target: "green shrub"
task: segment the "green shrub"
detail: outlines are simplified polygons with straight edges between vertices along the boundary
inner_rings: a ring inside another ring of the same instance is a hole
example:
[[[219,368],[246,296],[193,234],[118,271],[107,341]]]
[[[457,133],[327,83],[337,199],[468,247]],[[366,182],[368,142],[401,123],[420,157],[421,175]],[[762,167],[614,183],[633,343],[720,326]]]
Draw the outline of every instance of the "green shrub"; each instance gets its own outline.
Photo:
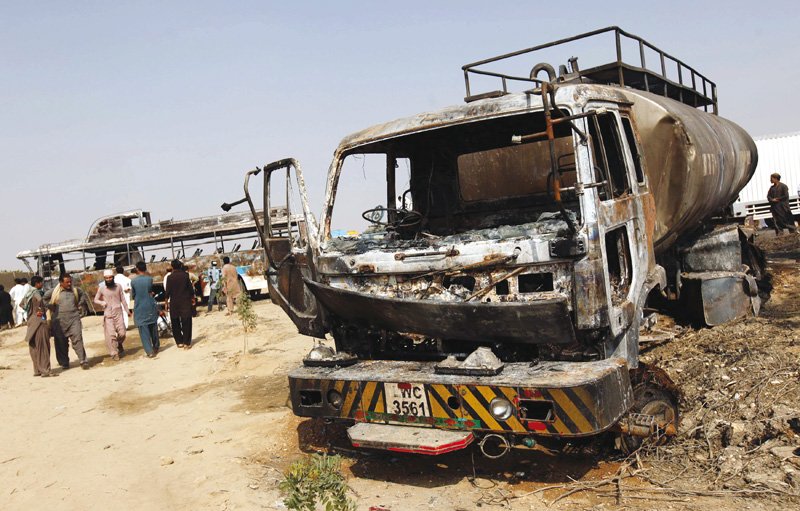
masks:
[[[236,309],[237,309],[237,313],[241,322],[245,333],[255,331],[257,324],[257,316],[254,311],[252,305],[249,295],[246,292],[241,294],[237,300]]]
[[[257,326],[257,316],[253,310],[252,303],[247,292],[242,292],[237,300],[236,307],[237,314],[242,324],[244,333],[243,338],[243,355],[247,355],[248,351],[248,344],[247,333],[255,330]]]
[[[350,511],[355,510],[355,503],[345,496],[348,488],[341,470],[341,460],[340,456],[313,455],[304,458],[292,464],[279,486],[287,495],[284,502],[288,509],[299,511],[314,511],[318,503],[327,511]]]

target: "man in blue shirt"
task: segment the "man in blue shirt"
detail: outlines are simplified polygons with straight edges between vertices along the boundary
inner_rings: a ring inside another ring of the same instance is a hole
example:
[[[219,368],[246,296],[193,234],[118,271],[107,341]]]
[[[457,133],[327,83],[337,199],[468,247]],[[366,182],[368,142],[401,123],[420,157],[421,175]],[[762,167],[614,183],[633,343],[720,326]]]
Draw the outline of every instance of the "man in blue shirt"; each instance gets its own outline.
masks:
[[[158,307],[154,297],[153,279],[147,271],[146,264],[141,261],[136,264],[137,276],[131,280],[131,292],[134,303],[133,313],[135,322],[139,331],[142,344],[148,358],[154,358],[158,353],[160,348],[159,335],[157,324],[159,313]]]
[[[217,261],[212,261],[211,266],[206,273],[206,284],[209,288],[208,308],[206,312],[211,313],[214,303],[216,302],[218,306],[218,310],[221,311],[221,303],[218,302],[217,293],[220,287],[221,277],[222,273]]]

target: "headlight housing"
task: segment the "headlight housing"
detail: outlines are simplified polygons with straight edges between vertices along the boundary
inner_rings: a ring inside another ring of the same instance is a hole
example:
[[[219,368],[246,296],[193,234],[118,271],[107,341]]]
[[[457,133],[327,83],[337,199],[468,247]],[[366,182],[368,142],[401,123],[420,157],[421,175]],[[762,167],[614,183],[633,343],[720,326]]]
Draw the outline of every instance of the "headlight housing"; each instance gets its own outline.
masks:
[[[500,397],[496,397],[491,401],[490,406],[490,411],[492,415],[495,419],[502,420],[504,421],[511,417],[513,410],[513,406],[511,402],[504,398]]]
[[[330,405],[337,409],[340,409],[343,403],[343,399],[342,394],[335,390],[330,390],[327,394],[327,400]]]

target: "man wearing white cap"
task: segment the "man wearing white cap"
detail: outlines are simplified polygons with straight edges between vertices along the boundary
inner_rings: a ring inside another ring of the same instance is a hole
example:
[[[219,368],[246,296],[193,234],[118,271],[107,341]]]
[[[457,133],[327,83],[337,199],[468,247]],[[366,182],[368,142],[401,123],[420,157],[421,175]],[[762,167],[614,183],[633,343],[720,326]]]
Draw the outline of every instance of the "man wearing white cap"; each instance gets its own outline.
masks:
[[[122,266],[117,266],[115,269],[114,282],[122,288],[123,296],[128,309],[131,309],[130,299],[131,289],[131,279],[124,274],[124,270]],[[124,324],[126,331],[129,326],[129,318],[127,315],[123,315]]]
[[[104,281],[99,287],[93,302],[104,308],[104,318],[103,322],[105,339],[112,360],[118,361],[121,355],[124,356],[123,342],[126,336],[126,332],[123,317],[131,314],[124,297],[122,287],[114,282],[114,271],[108,269],[104,271]]]

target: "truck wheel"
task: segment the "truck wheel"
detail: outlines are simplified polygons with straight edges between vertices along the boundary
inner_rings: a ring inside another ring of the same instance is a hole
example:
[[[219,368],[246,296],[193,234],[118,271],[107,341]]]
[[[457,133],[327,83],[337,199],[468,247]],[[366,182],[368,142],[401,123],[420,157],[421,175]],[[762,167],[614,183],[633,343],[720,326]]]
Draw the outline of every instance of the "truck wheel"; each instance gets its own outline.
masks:
[[[630,412],[654,416],[658,424],[665,425],[672,423],[677,427],[678,420],[678,408],[676,400],[670,392],[649,382],[638,384],[634,389],[635,404]],[[617,447],[626,454],[630,454],[640,448],[644,442],[645,438],[639,436],[620,434],[617,439]],[[662,445],[666,440],[667,436],[657,436],[650,439],[657,445]]]

